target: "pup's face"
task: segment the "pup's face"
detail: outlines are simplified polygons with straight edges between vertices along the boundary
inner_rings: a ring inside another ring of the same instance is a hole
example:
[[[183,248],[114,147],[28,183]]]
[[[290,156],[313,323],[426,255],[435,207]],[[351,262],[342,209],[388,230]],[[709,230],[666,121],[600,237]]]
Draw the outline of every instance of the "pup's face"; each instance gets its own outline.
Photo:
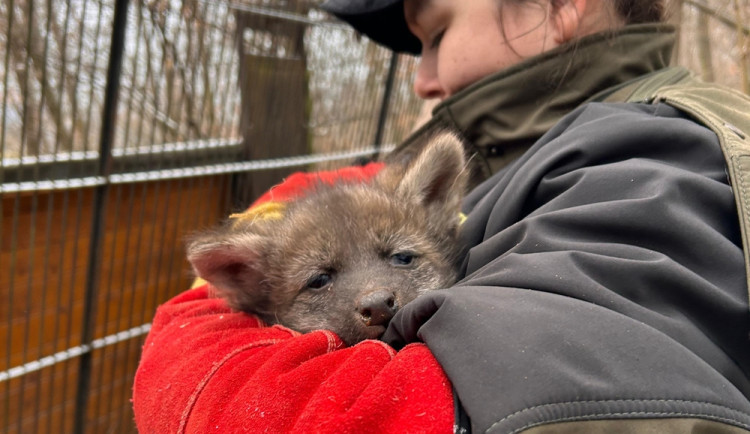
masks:
[[[346,184],[320,188],[305,198],[290,204],[282,219],[239,223],[198,237],[190,244],[188,256],[198,275],[212,283],[234,308],[256,314],[269,323],[279,323],[301,332],[323,329],[334,331],[348,344],[379,337],[396,311],[426,291],[445,287],[454,282],[458,252],[457,237],[459,221],[458,214],[465,182],[463,173],[464,159],[460,143],[451,136],[441,136],[431,144],[408,166],[387,166],[371,184]]]
[[[266,252],[266,280],[272,291],[273,321],[303,332],[319,329],[334,330],[347,343],[380,336],[393,315],[401,307],[426,291],[447,286],[454,281],[455,244],[451,238],[456,234],[458,214],[454,213],[436,219],[420,207],[411,207],[369,186],[349,185],[321,193],[292,207],[284,224],[277,225],[273,245]]]

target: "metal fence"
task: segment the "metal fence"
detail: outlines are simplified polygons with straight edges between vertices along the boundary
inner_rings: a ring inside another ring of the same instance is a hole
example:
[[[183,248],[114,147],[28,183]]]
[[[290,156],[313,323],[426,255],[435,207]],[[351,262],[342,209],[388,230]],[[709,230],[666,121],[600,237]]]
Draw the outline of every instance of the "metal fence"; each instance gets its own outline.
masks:
[[[181,241],[188,232],[214,224],[230,212],[240,208],[291,171],[330,168],[372,156],[405,137],[413,127],[420,108],[410,89],[415,66],[413,59],[395,56],[361,38],[320,11],[313,0],[247,0],[242,2],[185,0],[70,0],[66,1],[0,0],[0,328],[0,429],[4,432],[134,432],[129,398],[140,349],[156,306],[190,286],[191,277]]]

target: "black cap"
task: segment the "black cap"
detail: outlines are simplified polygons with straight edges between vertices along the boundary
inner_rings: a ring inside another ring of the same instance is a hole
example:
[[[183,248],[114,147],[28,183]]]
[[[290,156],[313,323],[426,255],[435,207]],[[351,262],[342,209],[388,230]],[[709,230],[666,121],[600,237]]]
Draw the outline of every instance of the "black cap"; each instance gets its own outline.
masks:
[[[416,54],[421,53],[421,41],[409,31],[404,15],[403,0],[327,0],[320,6],[324,10],[333,14],[349,24],[359,32],[365,35],[374,41],[395,51]]]

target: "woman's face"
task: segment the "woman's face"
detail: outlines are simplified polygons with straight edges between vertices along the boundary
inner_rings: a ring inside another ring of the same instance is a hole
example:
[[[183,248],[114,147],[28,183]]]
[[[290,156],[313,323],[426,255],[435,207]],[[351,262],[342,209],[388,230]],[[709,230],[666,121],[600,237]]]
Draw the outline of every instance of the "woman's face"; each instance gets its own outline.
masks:
[[[569,31],[566,15],[577,11],[556,10],[554,15],[550,15],[550,4],[543,2],[502,2],[498,0],[404,0],[405,16],[410,29],[421,41],[423,47],[414,87],[418,96],[425,99],[445,99],[467,86],[488,75],[513,65],[525,59],[556,47],[567,40]]]

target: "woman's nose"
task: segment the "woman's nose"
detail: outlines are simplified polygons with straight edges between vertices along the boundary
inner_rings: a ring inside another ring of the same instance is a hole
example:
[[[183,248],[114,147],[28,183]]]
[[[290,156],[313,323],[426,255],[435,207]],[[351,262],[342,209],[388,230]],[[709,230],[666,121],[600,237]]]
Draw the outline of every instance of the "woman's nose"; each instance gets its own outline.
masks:
[[[442,99],[445,97],[445,93],[440,85],[438,78],[436,65],[431,58],[423,56],[420,61],[414,83],[414,91],[421,99],[433,99],[437,98]]]

